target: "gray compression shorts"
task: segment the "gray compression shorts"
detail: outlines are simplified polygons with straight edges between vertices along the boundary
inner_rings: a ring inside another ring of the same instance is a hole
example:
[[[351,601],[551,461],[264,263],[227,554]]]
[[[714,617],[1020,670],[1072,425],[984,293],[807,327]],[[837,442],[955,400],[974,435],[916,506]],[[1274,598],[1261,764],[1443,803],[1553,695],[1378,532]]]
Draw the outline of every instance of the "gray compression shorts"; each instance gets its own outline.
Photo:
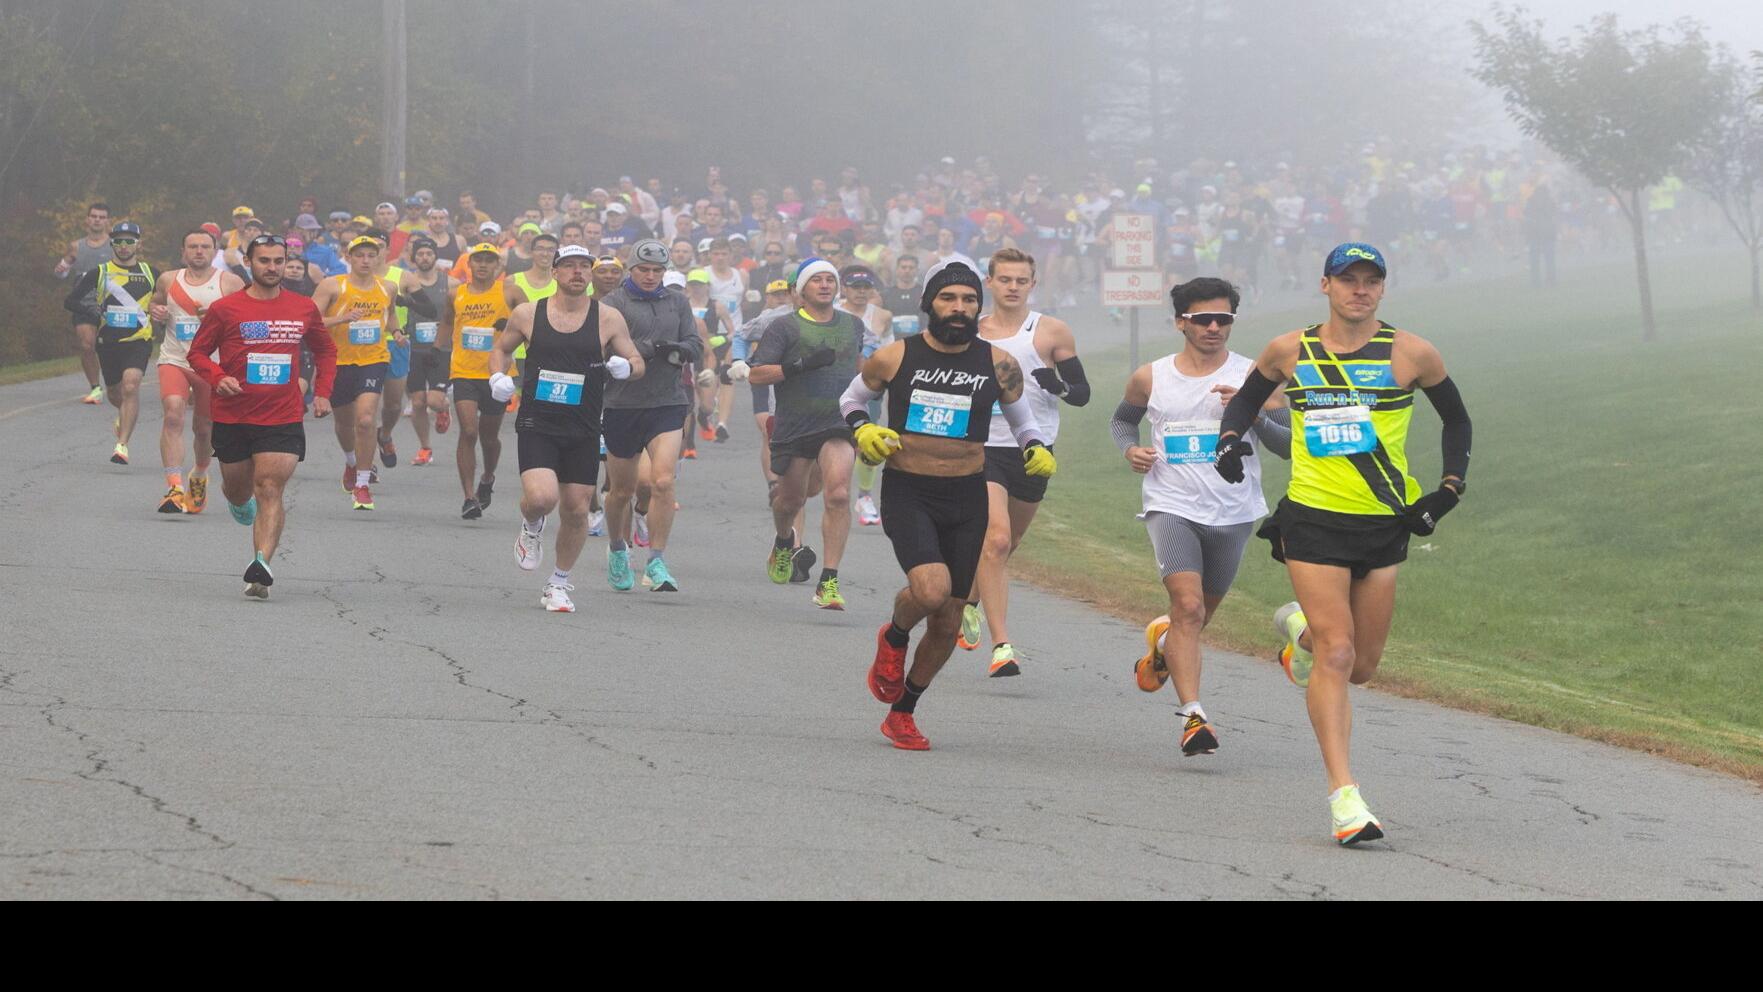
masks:
[[[1231,525],[1213,526],[1196,523],[1174,514],[1153,511],[1145,515],[1144,521],[1151,539],[1162,578],[1178,572],[1194,572],[1200,575],[1204,594],[1217,597],[1225,596],[1233,583],[1254,528],[1253,522]]]

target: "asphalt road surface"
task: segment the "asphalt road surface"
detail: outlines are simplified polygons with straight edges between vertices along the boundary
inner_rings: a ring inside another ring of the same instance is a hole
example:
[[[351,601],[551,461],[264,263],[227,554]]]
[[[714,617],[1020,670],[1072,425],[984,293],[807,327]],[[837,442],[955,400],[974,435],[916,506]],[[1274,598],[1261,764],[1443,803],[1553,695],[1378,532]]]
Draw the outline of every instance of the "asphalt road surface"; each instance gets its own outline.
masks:
[[[245,601],[239,577],[251,556],[247,532],[229,520],[217,487],[202,517],[158,516],[157,391],[149,387],[129,469],[108,465],[110,408],[78,405],[79,381],[66,378],[0,389],[0,622],[0,898],[1455,898],[1763,896],[1763,800],[1744,782],[1535,729],[1356,689],[1356,769],[1390,839],[1345,851],[1329,840],[1324,778],[1300,695],[1270,662],[1211,652],[1205,696],[1223,745],[1214,757],[1181,758],[1173,694],[1141,695],[1128,669],[1143,647],[1140,628],[1019,586],[1014,611],[1025,675],[988,681],[983,653],[957,655],[918,710],[934,751],[899,753],[876,730],[885,712],[863,685],[876,629],[901,578],[880,528],[856,528],[843,574],[850,612],[816,612],[806,586],[774,587],[762,575],[769,525],[749,420],[682,470],[680,524],[668,556],[684,592],[615,594],[603,583],[603,541],[591,540],[574,578],[579,613],[547,616],[537,605],[542,578],[512,563],[518,488],[511,423],[496,501],[481,522],[462,522],[449,434],[434,467],[387,470],[372,514],[351,512],[329,423],[308,424],[310,456],[295,478],[273,601]],[[406,460],[416,448],[408,425],[397,436]]]

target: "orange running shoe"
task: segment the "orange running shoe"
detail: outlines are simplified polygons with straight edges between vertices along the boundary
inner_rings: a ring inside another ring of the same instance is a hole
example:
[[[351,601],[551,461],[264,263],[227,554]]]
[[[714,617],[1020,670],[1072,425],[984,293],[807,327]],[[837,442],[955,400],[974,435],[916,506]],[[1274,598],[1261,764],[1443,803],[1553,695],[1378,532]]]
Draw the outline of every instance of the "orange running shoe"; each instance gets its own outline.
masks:
[[[698,432],[699,439],[706,441],[715,441],[717,436],[713,428],[701,428]]]
[[[435,413],[434,421],[434,425],[436,432],[443,435],[447,433],[451,424],[451,417],[450,408],[444,405],[440,410]]]
[[[425,466],[430,464],[433,459],[433,451],[429,448],[420,448],[412,460],[412,466]]]
[[[916,728],[913,714],[890,711],[880,728],[882,734],[891,740],[896,749],[912,751],[929,751],[931,742]]]
[[[890,705],[900,699],[904,692],[906,648],[894,648],[887,640],[885,634],[892,623],[882,624],[877,633],[877,651],[868,675],[868,685],[875,698]]]
[[[684,460],[696,460],[697,456],[697,453],[695,449],[685,449],[681,454],[681,458]]]
[[[1185,756],[1208,755],[1214,753],[1219,745],[1212,727],[1203,717],[1197,713],[1186,718],[1181,741],[1181,750]]]
[[[1145,628],[1145,636],[1148,647],[1147,653],[1135,663],[1134,672],[1138,687],[1145,692],[1156,692],[1167,682],[1169,675],[1163,656],[1157,645],[1170,625],[1169,617],[1165,615],[1152,620]]]

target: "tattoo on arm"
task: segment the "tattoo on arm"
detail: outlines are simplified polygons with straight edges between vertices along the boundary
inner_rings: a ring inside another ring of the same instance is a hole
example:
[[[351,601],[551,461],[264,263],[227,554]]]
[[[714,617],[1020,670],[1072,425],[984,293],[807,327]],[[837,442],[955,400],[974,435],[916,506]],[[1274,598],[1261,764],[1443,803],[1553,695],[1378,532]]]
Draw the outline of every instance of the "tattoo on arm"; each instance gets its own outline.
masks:
[[[1024,382],[1020,367],[1017,362],[1006,354],[1001,353],[999,359],[995,364],[995,371],[997,375],[1001,395],[1012,399],[1021,394]]]

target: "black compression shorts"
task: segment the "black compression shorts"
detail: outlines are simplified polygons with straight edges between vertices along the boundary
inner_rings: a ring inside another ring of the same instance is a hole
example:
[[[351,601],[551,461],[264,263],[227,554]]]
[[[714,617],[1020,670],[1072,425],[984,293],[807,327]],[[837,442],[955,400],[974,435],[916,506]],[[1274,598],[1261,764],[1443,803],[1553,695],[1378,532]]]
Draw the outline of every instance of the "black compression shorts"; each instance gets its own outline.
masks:
[[[601,460],[599,434],[565,437],[533,431],[518,431],[517,436],[518,465],[521,472],[548,469],[555,473],[560,484],[593,486],[597,484]]]
[[[940,563],[949,568],[952,597],[965,600],[970,595],[983,548],[988,520],[988,501],[984,473],[963,477],[935,477],[906,473],[891,468],[884,471],[881,486],[882,526],[892,543],[901,568],[907,572],[922,565]]]

